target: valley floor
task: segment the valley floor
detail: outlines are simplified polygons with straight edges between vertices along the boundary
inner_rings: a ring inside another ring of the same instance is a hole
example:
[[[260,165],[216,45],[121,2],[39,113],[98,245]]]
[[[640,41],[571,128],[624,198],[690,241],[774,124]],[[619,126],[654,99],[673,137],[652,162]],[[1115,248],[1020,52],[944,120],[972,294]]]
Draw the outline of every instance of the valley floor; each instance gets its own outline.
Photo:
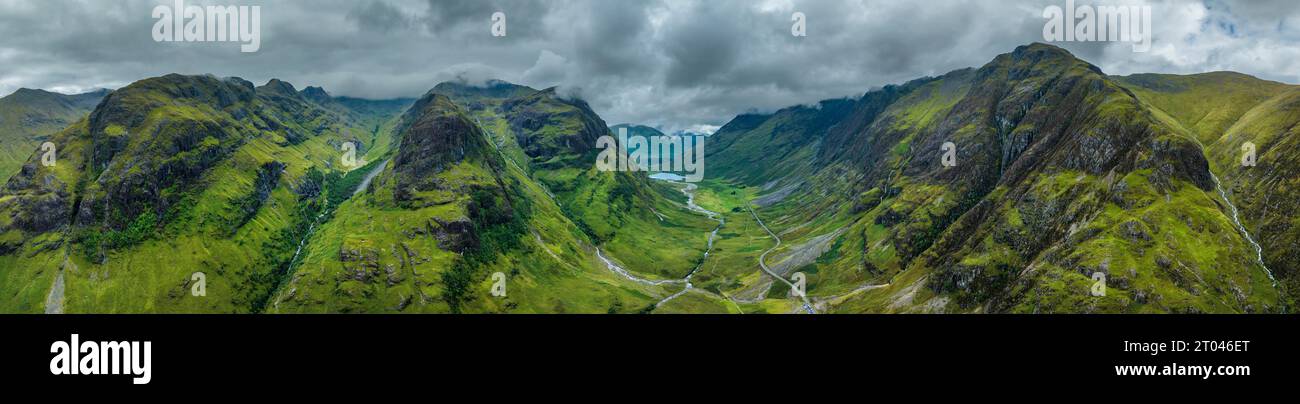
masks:
[[[688,198],[673,203],[677,209],[716,220],[714,228],[698,227],[683,229],[668,223],[662,231],[672,232],[695,231],[703,236],[689,239],[703,246],[654,245],[656,249],[698,252],[698,264],[682,277],[665,279],[656,275],[663,272],[657,265],[648,267],[621,263],[623,255],[603,251],[601,256],[610,261],[611,269],[636,282],[655,284],[672,293],[654,305],[652,313],[775,314],[821,312],[836,296],[810,297],[808,305],[791,291],[793,262],[816,258],[817,254],[809,254],[814,243],[789,244],[780,240],[779,235],[766,229],[761,221],[762,210],[755,211],[751,206],[758,190],[718,180],[707,180],[697,184],[662,181],[680,190]],[[869,290],[874,285],[864,285],[854,291]]]

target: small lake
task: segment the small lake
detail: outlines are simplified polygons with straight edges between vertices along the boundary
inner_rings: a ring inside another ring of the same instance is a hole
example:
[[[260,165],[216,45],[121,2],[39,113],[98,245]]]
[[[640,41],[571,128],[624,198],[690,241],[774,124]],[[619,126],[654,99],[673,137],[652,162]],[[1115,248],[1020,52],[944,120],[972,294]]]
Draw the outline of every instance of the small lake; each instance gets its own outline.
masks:
[[[664,172],[659,172],[661,173],[656,173],[649,176],[652,179],[668,181],[681,182],[685,181],[685,177],[680,175]]]

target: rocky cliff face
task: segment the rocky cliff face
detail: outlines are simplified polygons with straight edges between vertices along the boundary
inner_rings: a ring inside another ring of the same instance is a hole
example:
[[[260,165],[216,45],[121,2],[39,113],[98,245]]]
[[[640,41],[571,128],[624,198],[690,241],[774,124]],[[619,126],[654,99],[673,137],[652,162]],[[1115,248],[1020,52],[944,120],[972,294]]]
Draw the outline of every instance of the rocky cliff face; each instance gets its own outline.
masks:
[[[304,99],[289,84],[275,80],[260,88],[239,78],[171,75],[136,82],[105,97],[84,120],[49,138],[60,150],[55,168],[38,165],[40,153],[32,154],[23,170],[9,181],[0,194],[0,209],[11,219],[0,223],[6,272],[0,287],[6,298],[0,304],[10,311],[39,311],[41,301],[22,294],[43,291],[56,275],[67,277],[66,310],[101,312],[175,311],[255,311],[277,282],[275,273],[293,254],[293,249],[323,204],[311,199],[300,200],[294,190],[321,179],[308,173],[331,172],[341,153],[337,147],[358,124],[351,116],[326,109]],[[192,272],[207,272],[209,296],[199,299],[185,293]]]
[[[441,183],[436,175],[469,159],[484,164],[492,171],[499,171],[502,163],[495,154],[482,131],[461,112],[447,97],[432,93],[415,103],[412,109],[406,113],[402,126],[406,128],[401,135],[401,144],[394,159],[394,172],[396,184],[395,197],[399,202],[407,203],[415,200],[418,193],[437,189],[446,190],[454,188],[457,184]]]
[[[863,250],[818,267],[823,276],[860,279],[888,285],[844,300],[839,308],[846,311],[1179,312],[1243,312],[1283,310],[1281,295],[1251,256],[1249,242],[1235,231],[1226,205],[1218,198],[1210,167],[1199,143],[1119,81],[1058,48],[1037,43],[1000,56],[985,66],[872,92],[857,100],[851,111],[829,123],[801,123],[780,113],[756,126],[748,116],[719,131],[724,148],[710,152],[723,161],[751,161],[764,158],[760,153],[783,149],[786,141],[766,133],[811,133],[804,170],[780,170],[756,177],[739,167],[721,170],[734,180],[765,185],[764,194],[775,195],[793,184],[800,190],[775,198],[781,222],[801,223],[829,214],[850,222],[841,239],[864,244]],[[1109,294],[1093,299],[1089,288],[1098,273],[1109,277]],[[849,287],[824,282],[827,293]],[[950,152],[956,167],[942,164]],[[748,155],[722,157],[740,150]]]
[[[518,312],[608,311],[610,307],[643,306],[645,297],[632,285],[618,282],[607,269],[597,266],[586,234],[566,216],[544,188],[518,163],[507,163],[506,157],[462,105],[487,108],[469,89],[441,85],[413,104],[396,126],[399,145],[387,165],[379,167],[372,186],[343,205],[304,249],[304,258],[274,300],[269,310],[284,312]],[[509,286],[505,295],[491,293],[497,281]]]
[[[601,118],[581,100],[502,82],[439,85],[419,100],[370,101],[330,96],[323,88],[298,89],[277,79],[259,87],[241,79],[172,75],[144,80],[109,94],[87,117],[48,137],[60,147],[57,167],[44,167],[33,153],[0,192],[0,311],[38,312],[56,278],[67,287],[63,307],[72,312],[507,312],[794,311],[788,291],[768,273],[805,275],[810,307],[829,312],[1001,312],[1228,313],[1289,311],[1297,279],[1293,196],[1295,129],[1300,118],[1300,97],[1294,87],[1233,74],[1112,76],[1056,47],[1038,44],[1018,48],[981,67],[891,86],[856,97],[738,117],[706,141],[707,181],[685,189],[649,180],[645,173],[597,171],[595,139],[612,133]],[[345,141],[357,146],[362,167],[339,165]],[[188,294],[193,272],[207,274],[206,298]],[[1257,165],[1239,164],[1246,142],[1255,146]]]

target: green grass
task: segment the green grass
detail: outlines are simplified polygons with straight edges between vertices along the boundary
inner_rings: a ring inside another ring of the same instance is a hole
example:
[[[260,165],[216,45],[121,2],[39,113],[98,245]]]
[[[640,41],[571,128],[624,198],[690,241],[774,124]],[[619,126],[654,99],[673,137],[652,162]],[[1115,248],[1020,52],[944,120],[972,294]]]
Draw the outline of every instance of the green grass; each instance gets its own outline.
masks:
[[[1214,72],[1201,74],[1186,75],[1142,74],[1116,78],[1119,82],[1135,92],[1140,98],[1169,114],[1203,143],[1209,144],[1218,139],[1246,113],[1259,104],[1293,87],[1280,83],[1263,80],[1234,72]]]

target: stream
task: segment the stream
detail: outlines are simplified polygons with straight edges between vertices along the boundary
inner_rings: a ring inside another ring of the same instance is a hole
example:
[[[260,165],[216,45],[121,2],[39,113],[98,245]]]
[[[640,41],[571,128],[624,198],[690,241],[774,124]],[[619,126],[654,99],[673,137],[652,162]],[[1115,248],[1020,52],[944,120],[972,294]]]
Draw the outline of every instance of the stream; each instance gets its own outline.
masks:
[[[1231,215],[1231,219],[1245,239],[1255,249],[1257,256],[1257,261],[1271,281],[1274,287],[1278,286],[1273,274],[1263,261],[1262,252],[1262,246],[1255,241],[1249,232],[1239,219],[1238,210],[1236,206],[1228,196],[1221,184],[1219,179],[1212,170],[1206,170],[1209,171],[1219,195],[1225,202],[1229,208]]]
[[[669,280],[652,280],[639,277],[613,262],[605,256],[600,248],[596,248],[597,257],[612,271],[630,280],[643,284],[659,286],[679,283],[684,284],[684,289],[665,298],[655,304],[656,308],[687,293],[694,288],[691,279],[704,264],[712,250],[717,234],[725,224],[725,219],[721,215],[698,206],[695,202],[695,191],[698,185],[660,178],[655,179],[676,184],[684,184],[680,191],[687,196],[687,208],[693,212],[702,214],[718,222],[717,226],[712,230],[707,240],[707,247],[700,264],[693,268],[683,279]]]
[[[1262,246],[1256,242],[1239,218],[1238,209],[1229,197],[1216,174],[1215,174],[1211,166],[1205,171],[1209,172],[1218,193],[1230,210],[1232,221],[1249,244],[1255,249],[1257,257],[1257,261],[1263,269],[1275,288],[1278,286],[1273,274],[1263,261],[1262,252]],[[1202,154],[1205,154],[1206,147],[1197,138],[1184,136],[1184,138],[1196,143],[1201,149]]]
[[[694,191],[699,187],[695,184],[685,182],[685,186],[681,190],[687,197],[687,207],[692,211],[702,214],[720,223],[711,232],[707,240],[707,246],[700,263],[690,271],[682,281],[686,285],[682,290],[662,300],[655,305],[656,308],[690,291],[694,287],[691,281],[693,277],[704,264],[711,253],[715,239],[719,231],[725,224],[725,218],[715,212],[710,211],[699,206],[694,202],[695,196]],[[675,181],[668,181],[676,183]]]
[[[288,283],[305,245],[311,238],[317,226],[321,224],[321,220],[331,211],[331,207],[326,206],[313,220],[308,229],[300,240],[293,255],[290,260],[284,276],[276,287],[272,297],[278,295],[280,287]],[[382,163],[368,173],[353,191],[352,197],[355,197],[368,188],[369,184],[383,171],[391,160]],[[273,305],[278,306],[279,301],[278,297]]]

